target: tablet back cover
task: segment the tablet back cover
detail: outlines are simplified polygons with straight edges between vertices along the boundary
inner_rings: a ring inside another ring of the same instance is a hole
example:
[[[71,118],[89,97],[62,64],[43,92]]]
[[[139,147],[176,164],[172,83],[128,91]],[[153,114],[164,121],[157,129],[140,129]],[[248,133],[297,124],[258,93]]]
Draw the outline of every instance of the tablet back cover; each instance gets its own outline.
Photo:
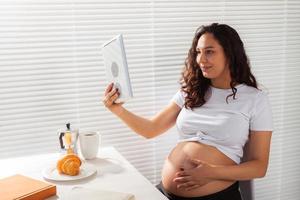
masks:
[[[104,63],[106,71],[107,80],[110,84],[110,82],[114,82],[114,86],[119,89],[120,95],[116,102],[118,103],[120,102],[124,102],[128,100],[133,97],[130,79],[129,75],[127,62],[125,50],[123,42],[123,38],[122,35],[118,35],[108,42],[104,43],[102,48]]]

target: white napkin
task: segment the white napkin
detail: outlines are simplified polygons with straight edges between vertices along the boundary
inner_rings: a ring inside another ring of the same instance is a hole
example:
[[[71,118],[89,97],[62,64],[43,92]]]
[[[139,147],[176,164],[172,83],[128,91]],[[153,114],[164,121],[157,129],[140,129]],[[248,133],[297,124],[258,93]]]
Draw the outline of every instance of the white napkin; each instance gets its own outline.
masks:
[[[72,189],[67,196],[68,197],[67,200],[133,200],[135,199],[134,195],[126,193],[119,192],[113,191],[103,190],[97,189],[93,189],[81,187],[75,187],[73,188]]]

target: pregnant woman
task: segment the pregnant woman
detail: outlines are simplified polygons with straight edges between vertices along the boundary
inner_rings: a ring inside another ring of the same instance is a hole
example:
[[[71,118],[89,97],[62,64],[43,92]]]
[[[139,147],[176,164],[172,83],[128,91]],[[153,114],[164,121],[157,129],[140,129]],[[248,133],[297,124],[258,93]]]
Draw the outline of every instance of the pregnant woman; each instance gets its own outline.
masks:
[[[166,131],[175,124],[180,137],[178,143],[169,154],[165,162],[162,172],[162,182],[156,187],[171,200],[241,200],[238,181],[264,177],[267,171],[272,131],[272,116],[267,94],[258,88],[256,80],[251,71],[243,44],[237,32],[229,25],[213,23],[207,26],[201,26],[196,32],[183,69],[180,89],[166,107],[151,119],[145,119],[125,109],[122,104],[114,103],[120,93],[110,84],[106,89],[103,100],[104,105],[128,125],[135,132],[147,138],[152,138]],[[245,162],[241,162],[242,157],[248,158]],[[244,148],[248,154],[243,155]]]

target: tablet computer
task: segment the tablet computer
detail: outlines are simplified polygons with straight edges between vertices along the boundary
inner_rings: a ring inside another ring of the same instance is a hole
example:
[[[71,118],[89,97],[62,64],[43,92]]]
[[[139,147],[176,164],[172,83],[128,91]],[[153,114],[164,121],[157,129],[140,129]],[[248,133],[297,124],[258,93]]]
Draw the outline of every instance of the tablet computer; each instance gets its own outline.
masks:
[[[106,70],[106,74],[107,80],[110,84],[112,82],[114,83],[114,87],[118,88],[119,93],[120,91],[120,95],[119,97],[116,101],[116,103],[124,102],[132,98],[133,96],[131,84],[129,74],[126,56],[123,40],[122,34],[116,36],[107,42],[103,43],[102,49],[104,64]]]

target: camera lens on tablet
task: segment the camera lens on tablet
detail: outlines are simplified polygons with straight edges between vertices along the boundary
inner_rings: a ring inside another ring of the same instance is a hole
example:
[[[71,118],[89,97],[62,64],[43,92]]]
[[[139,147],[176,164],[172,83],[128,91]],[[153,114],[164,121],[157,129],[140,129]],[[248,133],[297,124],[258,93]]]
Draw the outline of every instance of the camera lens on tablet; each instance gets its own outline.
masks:
[[[119,68],[116,62],[112,62],[111,69],[111,70],[113,77],[118,77],[119,69]]]

